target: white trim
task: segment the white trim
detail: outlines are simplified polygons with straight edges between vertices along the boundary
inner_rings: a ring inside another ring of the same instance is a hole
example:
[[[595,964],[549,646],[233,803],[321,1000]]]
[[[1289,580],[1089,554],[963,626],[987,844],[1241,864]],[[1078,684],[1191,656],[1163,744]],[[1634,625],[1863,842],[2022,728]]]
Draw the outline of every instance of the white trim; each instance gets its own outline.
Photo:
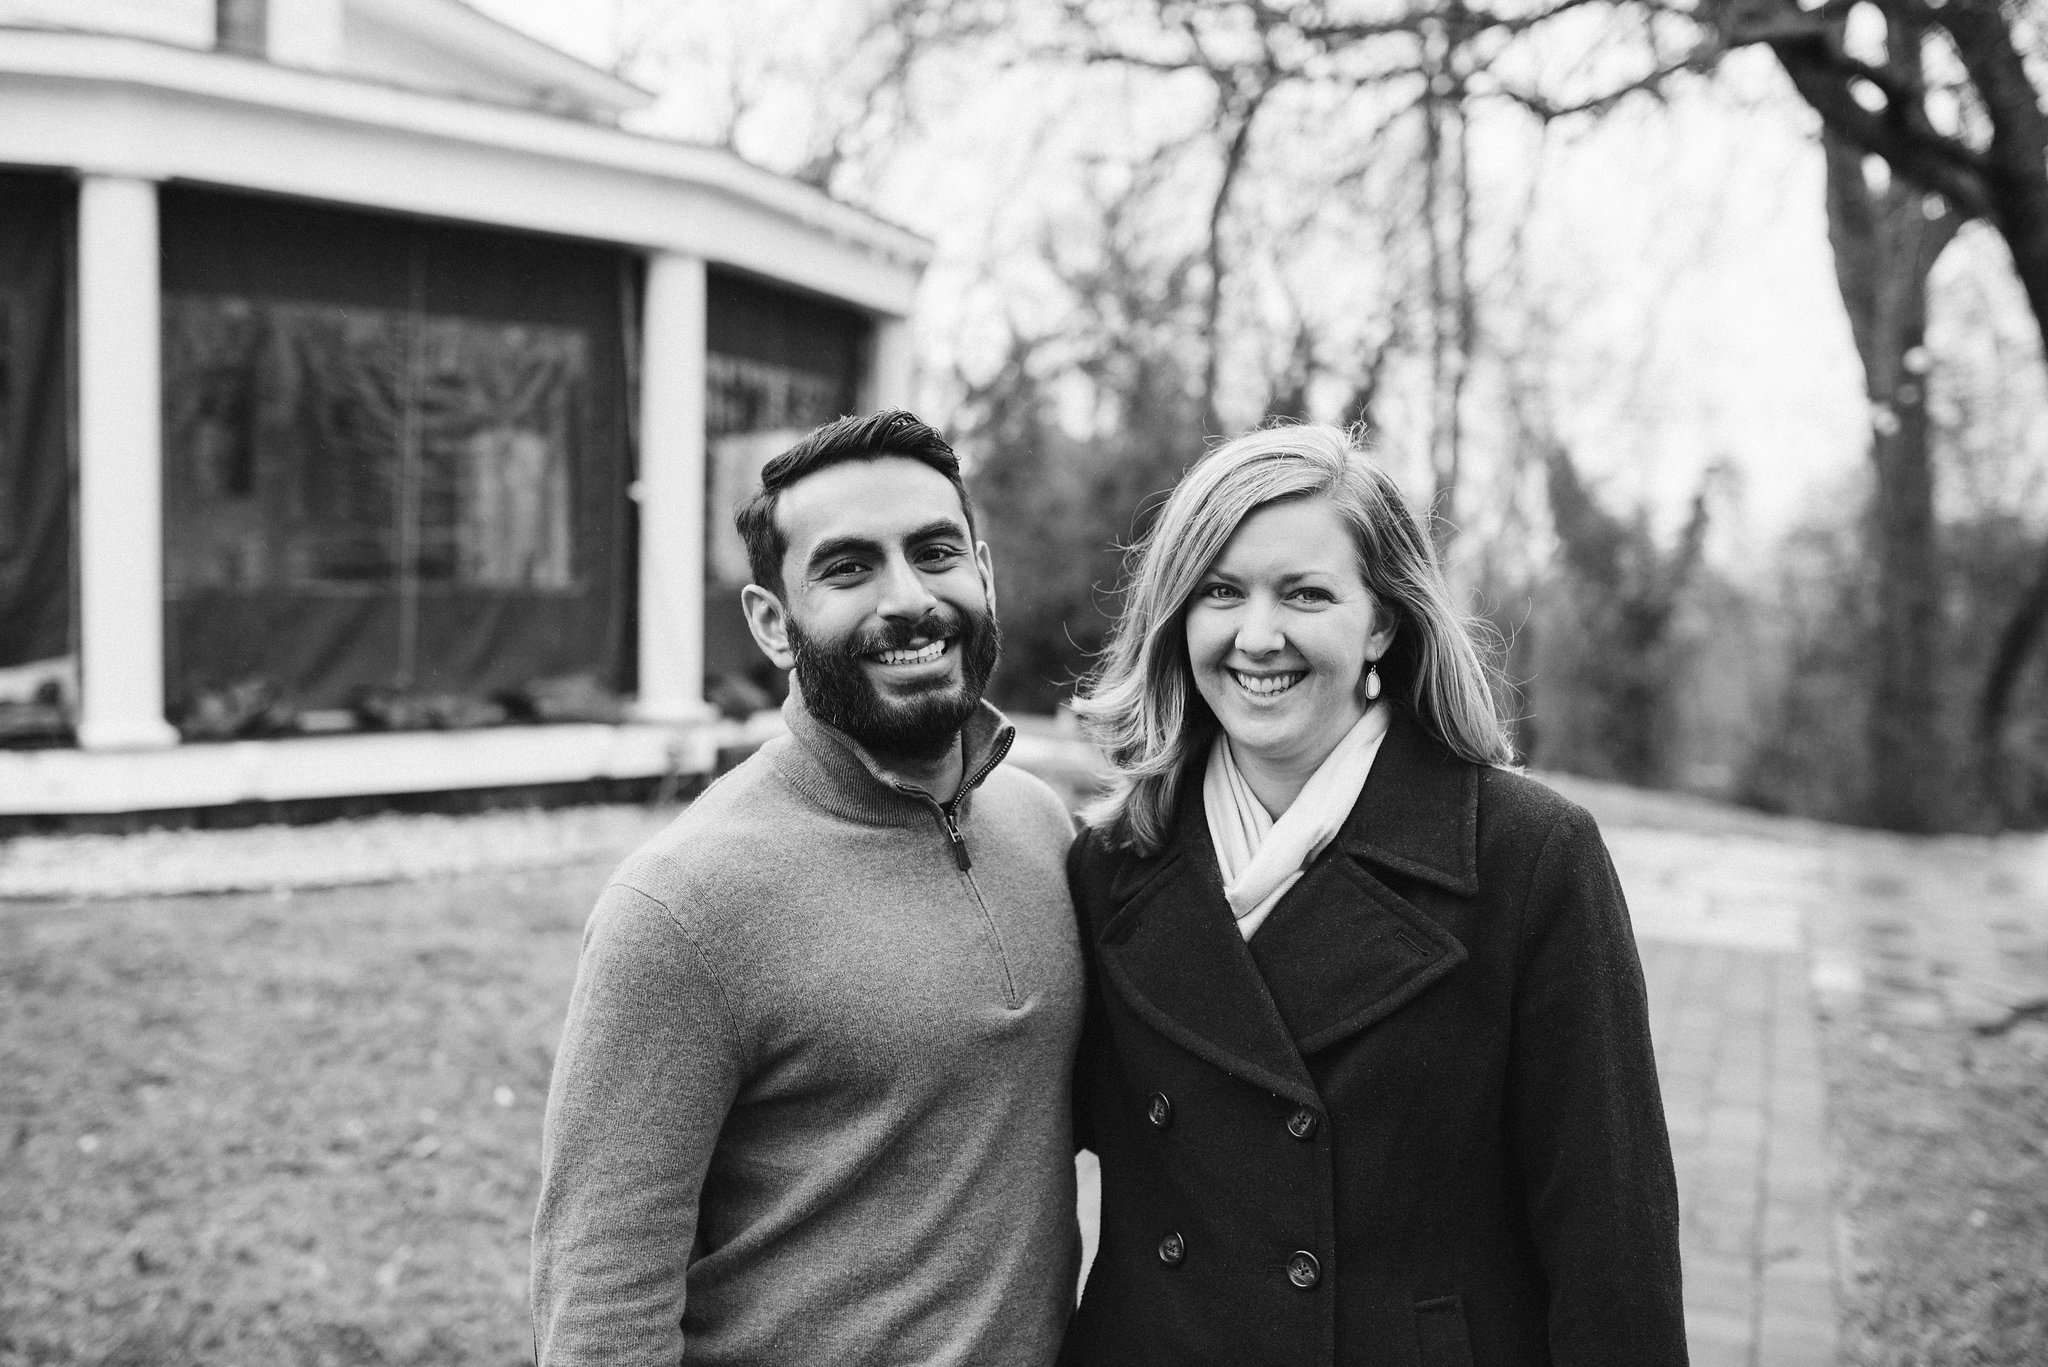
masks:
[[[495,788],[708,772],[713,768],[720,731],[713,727],[570,724],[454,732],[396,733],[188,744],[171,750],[117,755],[65,750],[0,751],[0,815],[117,814],[268,801]]]
[[[46,29],[69,32],[122,33],[155,41],[202,49],[212,47],[215,43],[218,0],[0,0],[0,26]]]
[[[654,94],[588,64],[457,0],[344,0],[344,27],[357,22],[372,23],[444,50],[456,60],[474,64],[503,79],[532,82],[537,91],[552,90],[572,95],[590,108],[612,116],[651,104]]]
[[[73,167],[159,179],[182,178],[684,252],[752,270],[889,314],[908,314],[917,275],[932,255],[928,240],[717,149],[633,134],[586,121],[379,86],[366,81],[120,37],[0,30],[0,162]],[[832,260],[819,270],[800,260],[793,276],[781,260],[800,244],[815,256],[828,244]]]
[[[333,70],[339,66],[342,53],[344,0],[264,0],[267,11],[265,26],[265,54],[270,61],[317,70]]]

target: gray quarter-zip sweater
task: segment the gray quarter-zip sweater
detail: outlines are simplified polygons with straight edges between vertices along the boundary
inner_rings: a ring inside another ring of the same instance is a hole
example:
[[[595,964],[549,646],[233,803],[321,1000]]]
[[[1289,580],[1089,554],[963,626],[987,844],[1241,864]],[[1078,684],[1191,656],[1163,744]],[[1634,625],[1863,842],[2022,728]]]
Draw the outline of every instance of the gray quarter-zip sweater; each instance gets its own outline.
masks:
[[[592,914],[548,1101],[533,1252],[532,1310],[539,1367],[705,1364],[1038,1367],[1053,1361],[1073,1300],[1078,1258],[1068,1092],[1084,989],[1063,861],[1072,830],[1064,806],[1041,781],[1001,763],[1014,732],[985,704],[965,729],[966,783],[952,809],[891,781],[854,742],[810,716],[793,697],[781,737],[720,780],[616,872]]]

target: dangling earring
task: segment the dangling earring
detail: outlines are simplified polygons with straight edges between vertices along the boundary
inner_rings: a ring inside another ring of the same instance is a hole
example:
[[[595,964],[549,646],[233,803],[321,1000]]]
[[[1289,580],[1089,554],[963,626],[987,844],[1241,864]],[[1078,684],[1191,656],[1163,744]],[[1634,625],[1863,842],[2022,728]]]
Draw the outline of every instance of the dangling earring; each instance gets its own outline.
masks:
[[[1371,661],[1364,682],[1364,694],[1368,702],[1375,701],[1382,693],[1382,684],[1377,672],[1377,661]]]

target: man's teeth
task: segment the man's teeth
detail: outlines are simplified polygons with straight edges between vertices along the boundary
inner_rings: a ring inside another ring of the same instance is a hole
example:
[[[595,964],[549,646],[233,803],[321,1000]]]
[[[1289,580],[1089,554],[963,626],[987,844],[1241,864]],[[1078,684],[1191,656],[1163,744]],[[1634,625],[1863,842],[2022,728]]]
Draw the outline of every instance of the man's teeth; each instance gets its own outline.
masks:
[[[1305,671],[1298,671],[1265,675],[1252,675],[1233,671],[1233,676],[1246,691],[1258,696],[1271,696],[1285,692],[1305,676]]]
[[[946,642],[942,640],[935,640],[918,649],[887,650],[880,652],[878,657],[882,663],[890,665],[904,665],[926,663],[938,659],[944,652]]]

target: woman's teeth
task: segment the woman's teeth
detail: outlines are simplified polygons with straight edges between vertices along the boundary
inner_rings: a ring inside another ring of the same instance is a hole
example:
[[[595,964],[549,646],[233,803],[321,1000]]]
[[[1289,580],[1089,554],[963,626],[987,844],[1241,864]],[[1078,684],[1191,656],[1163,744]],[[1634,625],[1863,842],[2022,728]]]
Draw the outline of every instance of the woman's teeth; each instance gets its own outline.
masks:
[[[1242,688],[1256,696],[1275,696],[1288,690],[1304,677],[1306,670],[1266,675],[1253,675],[1232,671],[1232,675]]]
[[[881,662],[888,665],[910,665],[936,661],[944,652],[946,643],[942,640],[935,640],[920,648],[915,649],[887,650],[879,653],[878,657]]]

